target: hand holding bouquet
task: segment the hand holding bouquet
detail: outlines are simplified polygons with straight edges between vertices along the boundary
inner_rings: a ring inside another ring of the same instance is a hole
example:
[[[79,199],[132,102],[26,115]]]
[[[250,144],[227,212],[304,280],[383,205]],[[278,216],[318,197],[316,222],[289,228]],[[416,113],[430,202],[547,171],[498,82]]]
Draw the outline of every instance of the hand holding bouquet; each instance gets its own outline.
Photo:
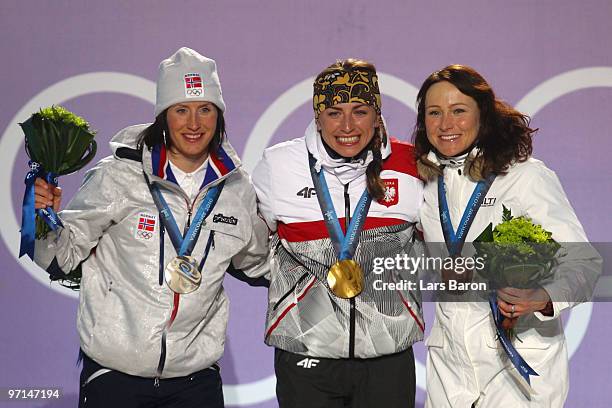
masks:
[[[55,188],[59,176],[76,172],[92,160],[96,152],[95,132],[91,130],[88,123],[82,118],[59,106],[52,106],[40,110],[20,125],[25,135],[25,143],[26,151],[30,159],[29,165],[30,169],[25,179],[26,188],[23,201],[20,257],[26,254],[32,259],[34,255],[34,238],[44,238],[50,230],[55,230],[62,224],[52,207],[40,209],[34,209],[34,185],[37,178],[43,179]]]

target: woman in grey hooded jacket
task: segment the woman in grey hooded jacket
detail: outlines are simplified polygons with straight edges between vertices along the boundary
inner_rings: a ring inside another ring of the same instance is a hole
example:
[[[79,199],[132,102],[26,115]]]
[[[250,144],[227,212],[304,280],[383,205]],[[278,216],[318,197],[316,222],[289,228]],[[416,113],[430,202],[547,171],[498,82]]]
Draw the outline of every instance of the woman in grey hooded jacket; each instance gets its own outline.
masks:
[[[90,407],[176,406],[187,407],[223,407],[223,396],[217,362],[223,352],[229,305],[222,284],[226,269],[231,266],[253,276],[264,275],[267,255],[268,229],[257,215],[255,194],[235,152],[225,137],[223,115],[225,108],[215,62],[188,48],[182,48],[160,64],[154,124],[127,127],[111,140],[113,155],[104,159],[88,172],[79,191],[60,215],[64,227],[36,244],[35,261],[50,273],[68,273],[81,263],[82,279],[77,323],[84,360],[81,382],[80,405]],[[52,205],[58,210],[62,192],[39,179],[36,183],[36,208]]]

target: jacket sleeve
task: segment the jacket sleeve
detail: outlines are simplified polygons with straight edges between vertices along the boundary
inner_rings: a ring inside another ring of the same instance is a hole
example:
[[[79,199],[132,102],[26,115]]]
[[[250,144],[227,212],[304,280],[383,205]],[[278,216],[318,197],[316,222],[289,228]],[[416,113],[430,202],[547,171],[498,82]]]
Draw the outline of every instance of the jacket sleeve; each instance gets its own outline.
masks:
[[[247,213],[248,213],[251,226],[251,232],[250,237],[245,247],[237,254],[232,259],[230,270],[233,276],[237,269],[249,278],[266,277],[269,273],[268,252],[269,230],[262,218],[258,214],[257,210],[256,195],[252,185],[248,181],[248,176],[245,175],[245,183],[244,194],[241,199]]]
[[[552,233],[552,237],[561,245],[558,255],[559,264],[555,267],[553,279],[542,285],[552,300],[554,312],[553,316],[545,316],[538,312],[534,314],[541,320],[547,320],[557,318],[563,310],[590,300],[596,283],[602,270],[602,259],[596,250],[588,242],[585,232],[565,194],[558,178],[554,172],[540,164],[534,173],[530,175],[522,200],[526,214],[536,223]]]
[[[262,158],[258,163],[253,171],[252,180],[257,196],[258,210],[261,216],[262,216],[271,232],[275,232],[277,227],[277,221],[274,206],[274,202],[273,179],[271,170],[269,153],[265,151]]]
[[[63,273],[69,273],[88,257],[100,238],[111,224],[116,221],[118,210],[121,206],[121,200],[118,196],[116,174],[110,170],[110,160],[105,160],[87,172],[83,182],[78,191],[59,216],[63,224],[57,231],[49,233],[45,239],[36,241],[34,261],[41,267],[51,273],[50,266],[61,269]]]

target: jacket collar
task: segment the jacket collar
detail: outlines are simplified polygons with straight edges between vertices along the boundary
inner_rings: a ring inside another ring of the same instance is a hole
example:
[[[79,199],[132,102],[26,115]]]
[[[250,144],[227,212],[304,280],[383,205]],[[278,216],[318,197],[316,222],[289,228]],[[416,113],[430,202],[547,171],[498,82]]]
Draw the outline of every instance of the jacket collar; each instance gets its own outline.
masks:
[[[216,154],[211,154],[207,160],[207,166],[205,175],[200,190],[226,177],[240,167],[241,163],[235,151],[226,137]],[[143,149],[143,167],[146,172],[160,179],[168,181],[178,185],[176,178],[169,164],[169,159],[165,145],[160,144],[153,147],[150,153],[147,149]]]
[[[327,151],[323,143],[322,138],[317,129],[315,120],[313,119],[306,130],[304,137],[308,152],[316,159],[315,169],[318,173],[322,167],[325,171],[335,175],[344,184],[349,183],[363,175],[366,171],[368,166],[373,159],[373,154],[371,150],[367,151],[367,154],[360,158],[352,161],[348,161],[343,158],[332,158]],[[391,142],[388,140],[385,146],[382,146],[381,151],[382,159],[385,160],[391,153]]]

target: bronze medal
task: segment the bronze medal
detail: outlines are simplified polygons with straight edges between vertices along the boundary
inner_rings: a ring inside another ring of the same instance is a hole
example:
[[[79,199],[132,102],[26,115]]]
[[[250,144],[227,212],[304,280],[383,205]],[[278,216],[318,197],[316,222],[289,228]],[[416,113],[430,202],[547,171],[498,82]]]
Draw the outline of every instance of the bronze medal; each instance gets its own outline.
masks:
[[[358,263],[353,260],[345,259],[337,262],[330,267],[327,277],[327,282],[332,292],[338,297],[346,299],[354,298],[362,292],[364,283],[363,272]]]
[[[195,258],[191,256],[177,256],[166,266],[164,274],[166,283],[173,292],[180,294],[185,294],[193,292],[200,286],[201,280],[201,272],[199,271],[197,262]]]

